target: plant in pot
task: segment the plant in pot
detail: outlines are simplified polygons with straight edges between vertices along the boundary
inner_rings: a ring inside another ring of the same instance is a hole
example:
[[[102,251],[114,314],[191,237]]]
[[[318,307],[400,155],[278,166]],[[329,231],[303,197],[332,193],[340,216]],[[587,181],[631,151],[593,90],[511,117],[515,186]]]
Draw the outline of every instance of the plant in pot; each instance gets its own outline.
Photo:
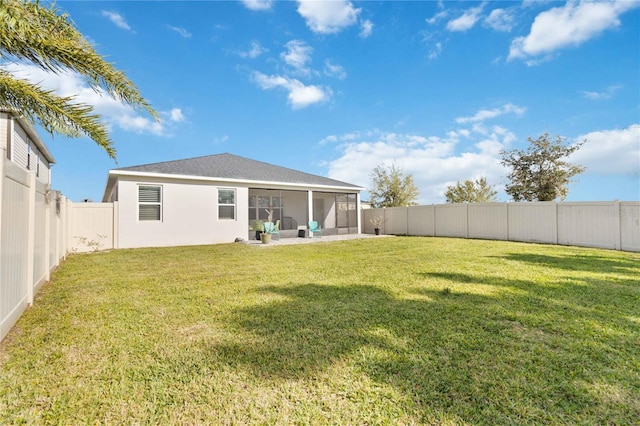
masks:
[[[268,244],[271,241],[272,233],[274,229],[274,225],[272,220],[273,218],[273,211],[266,209],[264,210],[268,213],[268,218],[267,222],[263,223],[263,231],[260,235],[261,242],[264,244]]]
[[[252,224],[252,228],[255,232],[255,239],[257,240],[261,240],[261,235],[264,231],[264,222],[261,220],[254,220]]]
[[[376,216],[370,219],[370,223],[374,226],[375,235],[380,235],[380,227],[385,223],[387,219],[386,219],[381,216]]]

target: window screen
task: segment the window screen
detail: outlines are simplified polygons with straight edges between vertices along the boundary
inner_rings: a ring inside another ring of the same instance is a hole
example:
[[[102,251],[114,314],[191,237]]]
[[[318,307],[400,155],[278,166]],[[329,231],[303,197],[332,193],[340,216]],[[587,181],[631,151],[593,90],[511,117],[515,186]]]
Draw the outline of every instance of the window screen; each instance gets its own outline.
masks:
[[[138,216],[139,221],[161,221],[162,203],[162,186],[146,186],[140,185],[138,188]]]
[[[235,189],[218,189],[218,219],[233,220],[235,219]]]

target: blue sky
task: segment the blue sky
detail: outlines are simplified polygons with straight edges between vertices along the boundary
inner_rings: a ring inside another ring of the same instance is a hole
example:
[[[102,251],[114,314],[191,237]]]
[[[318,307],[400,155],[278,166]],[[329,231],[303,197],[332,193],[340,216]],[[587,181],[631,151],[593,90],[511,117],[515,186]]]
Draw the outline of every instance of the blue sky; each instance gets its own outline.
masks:
[[[528,139],[546,133],[573,141],[588,140],[572,160],[588,168],[570,188],[567,201],[640,200],[640,1],[567,1],[447,2],[263,1],[57,2],[98,50],[128,75],[160,114],[160,123],[94,92],[75,74],[51,76],[23,64],[4,63],[5,69],[93,105],[109,124],[118,154],[117,165],[90,140],[42,136],[56,159],[52,186],[74,201],[101,200],[109,169],[226,152],[370,187],[370,173],[378,164],[396,164],[413,177],[420,191],[420,203],[442,203],[447,185],[484,176],[499,190],[499,201],[510,200],[503,190],[507,172],[500,164],[500,149],[526,148]]]

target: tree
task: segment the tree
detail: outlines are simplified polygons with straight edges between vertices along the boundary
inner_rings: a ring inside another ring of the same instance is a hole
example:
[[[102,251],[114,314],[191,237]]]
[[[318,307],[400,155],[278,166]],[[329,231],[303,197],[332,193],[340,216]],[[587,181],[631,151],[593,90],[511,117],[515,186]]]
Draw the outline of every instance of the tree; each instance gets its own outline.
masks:
[[[497,193],[492,186],[488,184],[485,177],[483,177],[474,181],[470,180],[466,180],[462,183],[458,182],[454,185],[448,186],[445,194],[447,203],[475,203],[496,201],[496,197]]]
[[[575,165],[563,160],[581,147],[587,140],[570,146],[565,144],[566,139],[558,136],[556,141],[549,141],[549,134],[545,133],[536,140],[528,138],[530,145],[526,151],[521,150],[501,151],[502,158],[501,163],[512,169],[508,176],[510,182],[505,189],[508,194],[512,196],[514,201],[552,201],[558,198],[565,199],[568,192],[568,186],[572,177],[583,172],[586,168],[579,165]]]
[[[101,92],[138,110],[144,110],[157,119],[157,114],[146,100],[142,98],[137,88],[124,74],[102,58],[75,27],[67,14],[61,12],[53,6],[45,7],[37,1],[15,0],[0,0],[0,59],[31,63],[46,71],[58,74],[70,70],[81,74],[93,90]],[[89,136],[112,158],[116,159],[116,152],[106,126],[90,105],[74,102],[74,97],[62,97],[31,82],[17,78],[9,72],[0,68],[0,107],[18,111],[33,123],[40,124],[50,135],[59,134],[71,137]]]
[[[415,205],[418,194],[418,190],[414,183],[413,178],[411,174],[405,176],[402,169],[397,167],[395,163],[388,168],[380,164],[375,168],[370,176],[373,183],[373,188],[369,190],[373,207],[393,207],[411,205]]]

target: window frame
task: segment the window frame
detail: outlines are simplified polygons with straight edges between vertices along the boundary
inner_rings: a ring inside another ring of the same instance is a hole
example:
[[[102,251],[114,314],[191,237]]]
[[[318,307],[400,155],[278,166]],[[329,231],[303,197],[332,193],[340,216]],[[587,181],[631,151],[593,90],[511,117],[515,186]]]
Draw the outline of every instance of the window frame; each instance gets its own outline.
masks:
[[[163,186],[156,184],[146,184],[139,183],[137,186],[137,222],[163,222]],[[140,201],[140,192],[143,187],[152,188],[158,188],[159,200],[157,201]],[[158,219],[142,219],[140,215],[141,211],[140,206],[158,206]]]
[[[221,187],[217,188],[217,189],[217,193],[218,197],[217,199],[218,221],[237,221],[237,188]],[[231,191],[233,194],[233,203],[225,203],[221,202],[221,191]],[[221,214],[221,207],[233,207],[232,213],[233,211],[232,217],[224,217]]]

